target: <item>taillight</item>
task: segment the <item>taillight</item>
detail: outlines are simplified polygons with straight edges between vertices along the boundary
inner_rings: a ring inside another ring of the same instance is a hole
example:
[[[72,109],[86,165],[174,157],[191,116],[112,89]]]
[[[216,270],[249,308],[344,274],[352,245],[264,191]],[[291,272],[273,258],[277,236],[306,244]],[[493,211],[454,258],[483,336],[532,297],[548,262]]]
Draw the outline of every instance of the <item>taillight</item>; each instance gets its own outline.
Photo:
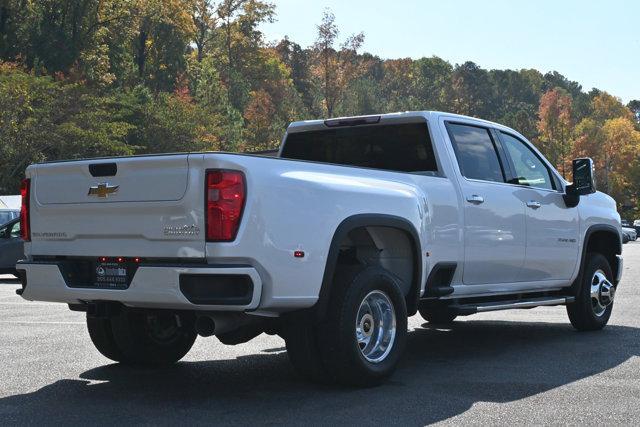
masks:
[[[240,222],[246,194],[244,173],[238,171],[224,170],[212,170],[206,172],[206,183],[205,187],[206,195],[206,241],[233,241],[236,236]]]
[[[30,229],[30,218],[29,214],[30,202],[30,179],[27,178],[22,180],[20,189],[21,199],[20,223],[21,237],[24,241],[30,241],[31,236]]]

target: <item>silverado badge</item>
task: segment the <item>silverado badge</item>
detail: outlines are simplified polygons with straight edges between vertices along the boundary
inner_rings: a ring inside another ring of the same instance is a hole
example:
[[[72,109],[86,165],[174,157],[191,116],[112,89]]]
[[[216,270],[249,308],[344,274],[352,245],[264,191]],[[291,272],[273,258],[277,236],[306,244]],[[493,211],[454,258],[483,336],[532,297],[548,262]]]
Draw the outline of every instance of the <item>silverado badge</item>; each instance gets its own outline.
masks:
[[[100,198],[107,198],[111,194],[117,193],[119,186],[115,185],[111,185],[108,183],[101,183],[95,186],[90,186],[88,194],[90,196],[96,196]]]

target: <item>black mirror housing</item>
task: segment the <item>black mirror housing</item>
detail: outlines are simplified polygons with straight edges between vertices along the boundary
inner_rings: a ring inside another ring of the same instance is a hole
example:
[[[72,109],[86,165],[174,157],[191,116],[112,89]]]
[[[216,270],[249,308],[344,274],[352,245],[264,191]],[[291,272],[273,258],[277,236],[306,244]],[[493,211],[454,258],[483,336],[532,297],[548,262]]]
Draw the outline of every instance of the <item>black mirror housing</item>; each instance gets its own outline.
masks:
[[[573,159],[573,183],[572,185],[574,194],[583,195],[591,194],[596,192],[596,188],[594,172],[593,160],[590,158]]]
[[[573,207],[577,205],[581,195],[588,195],[596,192],[595,176],[594,171],[594,164],[592,158],[579,158],[573,160],[572,164],[573,176],[573,183],[566,187],[565,201],[568,207]]]

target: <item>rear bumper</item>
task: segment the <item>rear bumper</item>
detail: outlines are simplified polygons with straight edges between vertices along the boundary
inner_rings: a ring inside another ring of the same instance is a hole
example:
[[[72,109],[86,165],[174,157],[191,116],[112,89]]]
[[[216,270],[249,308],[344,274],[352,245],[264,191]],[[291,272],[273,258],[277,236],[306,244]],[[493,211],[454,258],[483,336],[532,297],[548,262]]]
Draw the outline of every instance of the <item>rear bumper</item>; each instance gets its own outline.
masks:
[[[258,309],[262,292],[262,281],[257,271],[251,266],[175,266],[141,265],[137,270],[128,288],[123,290],[71,287],[67,286],[58,264],[54,262],[31,262],[23,261],[17,264],[16,269],[20,272],[23,285],[21,296],[26,300],[56,302],[75,304],[92,301],[116,301],[132,307],[212,311],[244,311]],[[202,304],[192,303],[183,292],[180,285],[181,277],[202,276],[214,283],[217,276],[227,278],[237,276],[242,277],[245,282],[249,279],[252,284],[250,295],[243,301],[239,303],[237,299],[228,303]]]

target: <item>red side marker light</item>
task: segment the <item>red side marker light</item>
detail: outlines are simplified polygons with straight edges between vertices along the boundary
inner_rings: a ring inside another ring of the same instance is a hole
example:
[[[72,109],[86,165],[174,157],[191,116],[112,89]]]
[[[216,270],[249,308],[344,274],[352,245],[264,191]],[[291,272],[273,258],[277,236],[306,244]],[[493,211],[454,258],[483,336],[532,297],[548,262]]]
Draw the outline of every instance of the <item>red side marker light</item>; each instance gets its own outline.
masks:
[[[305,252],[303,251],[298,250],[294,251],[294,257],[299,258],[303,258],[305,256]]]

